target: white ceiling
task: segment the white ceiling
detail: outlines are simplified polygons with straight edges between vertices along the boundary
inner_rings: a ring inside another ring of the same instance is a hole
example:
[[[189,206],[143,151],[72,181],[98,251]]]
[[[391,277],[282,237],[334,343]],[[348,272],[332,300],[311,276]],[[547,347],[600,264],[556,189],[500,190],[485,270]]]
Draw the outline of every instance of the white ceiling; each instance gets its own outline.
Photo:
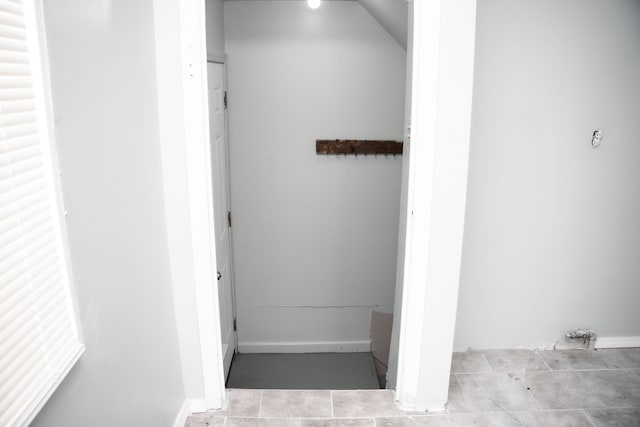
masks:
[[[407,41],[408,15],[408,7],[407,0],[322,0],[325,1],[358,1],[382,26],[405,50]],[[275,0],[250,0],[253,1],[277,1]],[[305,0],[284,0],[287,1],[307,1]],[[240,1],[238,0],[223,0],[226,1]]]

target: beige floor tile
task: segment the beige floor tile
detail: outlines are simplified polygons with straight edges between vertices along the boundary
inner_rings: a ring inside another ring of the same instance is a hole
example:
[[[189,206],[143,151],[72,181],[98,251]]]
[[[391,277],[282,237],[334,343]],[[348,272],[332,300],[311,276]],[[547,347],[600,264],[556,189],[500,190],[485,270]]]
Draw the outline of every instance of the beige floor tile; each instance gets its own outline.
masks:
[[[451,412],[471,412],[475,410],[480,410],[473,400],[469,399],[467,395],[465,395],[464,391],[458,379],[457,375],[451,375],[450,380],[448,397],[448,401],[446,405],[447,410]]]
[[[392,391],[388,390],[361,390],[357,391],[333,391],[333,413],[335,417],[342,417],[346,418],[353,417],[377,417],[402,416],[406,414],[398,408],[394,400]]]
[[[525,386],[529,387],[530,391],[543,410],[558,409],[570,409],[601,408],[606,406],[597,396],[585,383],[578,378],[577,372],[565,371],[560,372],[554,371],[539,371],[528,373],[525,380]]]
[[[468,352],[454,352],[452,356],[451,373],[460,373],[483,372],[488,372],[492,370],[481,352],[473,351]]]
[[[449,423],[446,415],[435,415],[433,416],[422,416],[402,417],[398,417],[376,418],[376,427],[449,427]]]
[[[557,426],[576,427],[593,427],[592,425],[585,415],[581,410],[562,410],[558,411],[540,411],[517,413],[518,417],[525,427],[553,427]]]
[[[301,427],[376,427],[373,418],[364,418],[350,419],[347,418],[343,419],[301,419]]]
[[[591,350],[551,350],[547,351],[543,351],[539,353],[552,370],[574,370],[597,369],[606,369],[607,367],[599,352]]]
[[[521,373],[497,372],[470,374],[458,374],[457,376],[462,387],[462,393],[472,411],[509,411],[536,410],[540,409],[524,384],[526,374],[524,371]],[[455,413],[455,407],[449,409]]]
[[[606,407],[640,407],[640,379],[629,370],[604,370],[600,371],[582,371],[576,373],[578,376]]]
[[[217,417],[202,413],[193,415],[187,420],[185,427],[224,427],[225,417]]]
[[[224,426],[225,427],[300,427],[300,420],[296,418],[252,418],[232,417],[228,417]]]
[[[522,425],[516,414],[503,412],[483,412],[485,413],[450,414],[449,416],[450,426],[455,427],[485,426],[488,427],[521,427]]]
[[[625,348],[623,349],[603,349],[596,351],[600,356],[607,367],[613,369],[628,369],[632,368],[636,369],[640,369],[640,348]]]
[[[489,365],[493,371],[507,371],[512,372],[519,371],[542,370],[549,370],[545,362],[537,352],[528,350],[487,350],[482,352]]]
[[[640,426],[640,408],[634,408],[632,409],[609,409],[585,410],[586,415],[591,419],[596,426],[627,427],[633,427]]]
[[[297,417],[316,418],[331,417],[331,392],[326,390],[264,390],[260,410],[260,417]]]
[[[216,416],[257,417],[259,414],[260,402],[262,390],[227,389],[226,392],[226,401],[223,409],[218,411],[209,411],[208,414]]]

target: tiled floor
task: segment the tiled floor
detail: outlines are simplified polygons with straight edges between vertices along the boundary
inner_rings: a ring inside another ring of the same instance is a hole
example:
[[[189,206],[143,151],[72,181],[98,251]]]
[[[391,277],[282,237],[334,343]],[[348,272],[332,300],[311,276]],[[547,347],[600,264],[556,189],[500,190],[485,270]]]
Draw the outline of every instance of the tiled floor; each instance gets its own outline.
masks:
[[[226,409],[192,416],[187,423],[188,427],[377,427],[468,426],[617,426],[640,427],[640,348],[592,351],[578,350],[551,351],[499,350],[454,353],[447,411],[440,413],[412,413],[400,411],[393,402],[393,392],[386,390],[335,391],[321,390],[229,390]]]

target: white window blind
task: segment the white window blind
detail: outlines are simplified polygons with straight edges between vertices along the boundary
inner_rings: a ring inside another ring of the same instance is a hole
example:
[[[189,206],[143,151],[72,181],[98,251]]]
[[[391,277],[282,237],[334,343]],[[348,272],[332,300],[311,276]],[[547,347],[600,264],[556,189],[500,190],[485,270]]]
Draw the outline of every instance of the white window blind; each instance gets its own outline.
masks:
[[[84,350],[79,338],[72,302],[66,256],[62,237],[59,205],[53,171],[53,159],[49,145],[42,75],[33,0],[0,0],[0,426],[24,425],[32,419]]]

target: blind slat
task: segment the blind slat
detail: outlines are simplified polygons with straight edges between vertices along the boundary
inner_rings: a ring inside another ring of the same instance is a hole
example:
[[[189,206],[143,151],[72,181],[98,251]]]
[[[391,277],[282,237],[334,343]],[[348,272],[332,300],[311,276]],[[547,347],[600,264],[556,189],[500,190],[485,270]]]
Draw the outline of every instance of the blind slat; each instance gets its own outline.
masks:
[[[63,318],[66,324],[67,320],[67,315],[64,304],[61,303],[65,297],[59,293],[55,293],[51,288],[43,292],[41,298],[54,296],[50,303],[41,303],[42,308],[36,309],[33,305],[39,301],[29,298],[18,302],[13,310],[16,316],[12,319],[2,319],[2,328],[0,335],[3,343],[14,343],[20,341],[25,332],[35,328],[40,331],[38,337],[41,348],[46,339],[43,333],[45,329],[45,323],[54,321],[58,318]]]
[[[9,375],[12,367],[16,363],[23,363],[25,362],[16,359],[21,359],[24,353],[28,353],[31,347],[40,345],[39,340],[38,340],[40,332],[35,324],[33,328],[23,327],[20,333],[21,335],[19,340],[14,335],[12,340],[4,342],[0,347],[0,351],[2,352],[2,356],[0,359],[0,367],[3,367],[0,371],[0,377],[3,375]],[[4,384],[7,379],[0,378],[0,384]]]
[[[28,358],[39,350],[41,345],[40,336],[40,331],[37,322],[34,322],[30,325],[23,325],[20,331],[20,339],[15,339],[15,334],[12,340],[5,343],[1,348],[3,356],[0,360],[0,384],[7,385],[9,379],[15,375],[15,371],[28,364]],[[43,357],[46,354],[42,352]]]
[[[18,18],[20,23],[24,26],[24,21],[22,17],[23,9],[21,3],[11,2],[0,2],[0,20],[16,19],[6,15],[11,15]]]
[[[3,166],[0,166],[0,182],[5,183],[7,189],[9,188],[9,184],[13,178],[22,174],[34,171],[42,172],[42,162],[40,158],[27,158],[20,161],[16,161],[11,164]],[[25,140],[24,145],[29,144],[29,141]]]
[[[0,75],[15,76],[31,76],[31,70],[28,63],[13,62],[10,57],[0,53]]]
[[[12,113],[7,112],[3,109],[2,120],[2,126],[5,127],[13,125],[23,125],[29,123],[35,124],[37,119],[35,111],[23,111]],[[8,138],[3,138],[5,143],[9,143]],[[2,106],[0,104],[0,109]]]
[[[2,20],[0,24],[0,37],[10,39],[22,40],[26,41],[27,37],[26,32],[24,27],[21,27],[19,21],[12,22],[8,20]]]
[[[34,278],[27,276],[22,272],[15,276],[15,280],[16,286],[3,289],[2,294],[6,295],[6,299],[2,304],[4,308],[8,310],[8,307],[19,304],[19,298],[20,296],[24,297],[24,294],[19,292],[27,292],[31,294],[32,290],[29,286],[32,280],[37,280],[40,276],[44,276],[46,275],[55,281],[62,281],[54,263],[47,265],[43,266]]]
[[[11,388],[8,387],[0,393],[6,396],[6,404],[0,401],[0,412],[5,412],[10,413],[21,407],[27,407],[32,398],[41,393],[43,389],[51,386],[52,380],[51,373],[46,361],[39,358],[35,358],[35,363],[27,370],[25,375],[21,377],[19,383]]]
[[[19,232],[18,228],[21,220],[12,214],[15,212],[16,207],[7,204],[2,206],[0,209],[0,242],[8,242],[13,241],[15,234]],[[23,208],[23,212],[28,212],[33,215],[35,215],[39,212],[45,212],[48,206],[45,199],[40,200],[40,201]]]
[[[0,101],[7,102],[33,100],[33,89],[17,88],[13,89],[3,89],[0,93]],[[4,49],[3,48],[2,43],[2,39],[0,39],[0,50]]]
[[[0,192],[6,194],[10,192],[14,192],[17,193],[22,192],[24,196],[26,196],[25,192],[35,187],[42,186],[45,180],[45,177],[42,171],[37,169],[33,169],[31,170],[21,171],[21,173],[12,176],[10,180],[3,180],[0,184]],[[19,197],[21,194],[11,194]],[[22,199],[14,199],[14,201],[18,200]],[[28,208],[22,208],[26,210]]]
[[[9,98],[0,102],[0,109],[3,114],[9,114],[17,112],[31,111],[35,111],[36,106],[33,99],[27,98],[21,98],[13,99]],[[8,60],[6,61],[3,59],[10,56],[5,53],[0,52],[0,60],[3,64],[7,64]]]
[[[3,64],[29,64],[29,57],[23,53],[19,52],[14,52],[0,51],[0,62]]]
[[[13,125],[2,125],[2,135],[3,139],[9,139],[29,135],[38,134],[38,129],[37,124],[32,122],[27,123],[21,123]]]
[[[26,42],[22,40],[16,39],[4,38],[0,37],[0,50],[4,50],[14,52],[21,52],[28,53],[28,47]]]
[[[4,6],[0,6],[0,22],[6,25],[9,25],[21,28],[25,28],[25,23],[22,17],[22,5],[5,8]]]
[[[30,262],[24,255],[24,251],[22,248],[20,252],[11,257],[11,259],[4,261],[2,266],[3,270],[0,276],[0,280],[5,280],[9,279],[16,283],[21,282],[20,276],[24,275],[28,271],[32,274],[27,277],[38,277],[43,271],[47,271],[51,264],[59,263],[59,259],[53,255],[49,255]],[[8,298],[12,292],[13,286],[3,286],[0,292]],[[1,318],[4,319],[10,316],[6,315]],[[47,248],[53,249],[52,245]]]
[[[39,186],[38,183],[25,183],[16,188],[15,194],[8,192],[0,193],[0,204],[5,204],[9,213],[11,208],[17,211],[23,210],[33,205],[47,200],[47,195],[44,189]],[[34,193],[29,193],[29,190],[35,190]]]
[[[24,76],[18,75],[0,75],[0,90],[7,88],[9,89],[22,88],[31,88],[32,86],[31,76],[29,75]]]

